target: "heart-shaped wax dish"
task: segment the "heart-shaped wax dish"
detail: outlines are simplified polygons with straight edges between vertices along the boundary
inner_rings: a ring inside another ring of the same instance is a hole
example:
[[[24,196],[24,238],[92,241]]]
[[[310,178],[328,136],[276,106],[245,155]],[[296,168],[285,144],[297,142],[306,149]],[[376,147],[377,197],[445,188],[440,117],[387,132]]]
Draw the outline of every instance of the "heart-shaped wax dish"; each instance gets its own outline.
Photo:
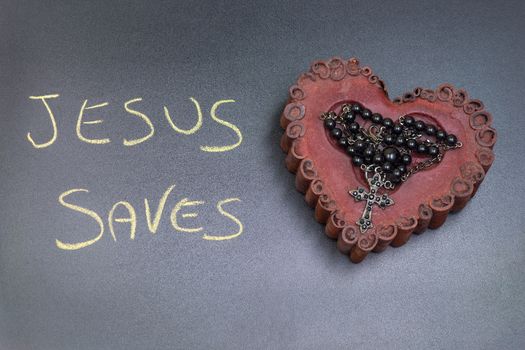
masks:
[[[485,111],[481,101],[469,98],[465,90],[446,84],[439,86],[436,90],[417,88],[399,98],[389,100],[385,83],[374,75],[369,67],[361,67],[355,57],[347,61],[337,58],[333,58],[327,61],[318,61],[312,64],[309,71],[300,75],[296,84],[290,87],[290,97],[280,119],[280,125],[285,131],[281,139],[281,147],[286,154],[286,166],[291,172],[296,173],[296,188],[303,193],[308,204],[315,209],[315,219],[326,225],[325,231],[328,236],[337,240],[337,248],[355,263],[362,261],[370,251],[380,252],[389,245],[400,246],[407,242],[412,233],[421,233],[427,228],[437,228],[444,223],[449,212],[454,212],[463,208],[476,191],[494,160],[493,147],[496,141],[496,131],[491,127],[492,115]],[[462,147],[447,153],[439,164],[415,174],[389,194],[396,204],[383,210],[377,210],[374,214],[374,228],[362,233],[356,225],[355,220],[360,217],[363,207],[362,203],[356,203],[349,194],[349,190],[367,185],[366,180],[359,169],[352,165],[350,157],[335,144],[320,119],[321,114],[331,110],[338,111],[344,103],[360,103],[373,111],[396,120],[401,116],[409,114],[454,134],[461,140]]]

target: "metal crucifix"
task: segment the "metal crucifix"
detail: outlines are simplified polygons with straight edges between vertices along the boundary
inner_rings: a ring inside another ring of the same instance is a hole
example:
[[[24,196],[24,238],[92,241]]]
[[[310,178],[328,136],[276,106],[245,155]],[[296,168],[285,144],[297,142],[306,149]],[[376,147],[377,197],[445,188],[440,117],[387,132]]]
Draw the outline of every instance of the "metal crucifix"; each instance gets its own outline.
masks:
[[[349,194],[353,197],[356,202],[362,201],[366,201],[366,206],[360,218],[356,223],[360,228],[360,231],[363,233],[373,226],[372,221],[372,209],[373,205],[376,205],[383,209],[395,203],[386,193],[381,194],[377,193],[379,189],[384,186],[389,187],[388,184],[379,172],[374,172],[374,175],[370,178],[368,177],[369,169],[366,169],[365,172],[369,186],[369,191],[367,192],[365,188],[359,187],[355,190],[349,191]]]

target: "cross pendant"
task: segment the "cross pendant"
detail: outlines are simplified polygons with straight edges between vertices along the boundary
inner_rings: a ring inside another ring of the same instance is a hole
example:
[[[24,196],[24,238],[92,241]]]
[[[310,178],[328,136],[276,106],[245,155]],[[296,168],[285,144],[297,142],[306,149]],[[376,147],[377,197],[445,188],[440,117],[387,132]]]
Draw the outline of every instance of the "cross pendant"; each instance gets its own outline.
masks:
[[[395,203],[386,193],[378,194],[378,190],[384,185],[384,181],[379,173],[375,173],[371,179],[368,179],[369,185],[369,191],[367,192],[364,187],[359,187],[355,190],[349,191],[349,194],[353,197],[356,202],[362,201],[366,201],[366,205],[360,219],[355,223],[360,227],[360,231],[363,233],[373,226],[372,221],[372,208],[374,204],[383,209]]]

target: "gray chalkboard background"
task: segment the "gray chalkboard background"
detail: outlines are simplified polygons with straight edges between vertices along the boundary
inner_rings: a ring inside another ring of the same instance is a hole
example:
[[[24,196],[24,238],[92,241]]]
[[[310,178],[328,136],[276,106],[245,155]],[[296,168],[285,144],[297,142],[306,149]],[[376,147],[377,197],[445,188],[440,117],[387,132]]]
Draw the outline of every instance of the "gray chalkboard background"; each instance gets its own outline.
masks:
[[[4,1],[0,6],[0,350],[43,349],[523,349],[525,345],[525,274],[523,105],[525,10],[523,2],[469,1],[397,2],[265,1],[255,6],[248,1],[170,2],[35,2]],[[284,166],[278,122],[290,86],[314,59],[357,56],[387,82],[392,98],[416,86],[435,87],[444,81],[467,89],[471,97],[481,99],[492,114],[498,132],[497,159],[478,194],[461,213],[451,216],[444,227],[411,239],[404,247],[369,256],[361,265],[352,265],[324,234]],[[99,213],[107,229],[99,242],[71,253],[55,247],[55,238],[71,243],[95,237],[98,225],[88,217],[59,205],[58,195],[74,187],[90,190],[70,196],[69,201]],[[128,200],[138,212],[137,238],[130,241],[127,224],[116,224],[117,241],[112,241],[106,218],[113,203]],[[203,233],[175,232],[170,223],[170,211],[181,198],[207,201],[198,208],[199,217],[182,219],[186,226],[204,226]],[[198,146],[235,143],[236,133],[210,119],[209,110],[217,100],[236,100],[219,108],[218,115],[239,127],[245,140],[239,147],[227,153],[205,153]],[[80,141],[75,134],[76,117],[85,98],[92,104],[108,102],[106,107],[89,111],[85,120],[103,119],[105,123],[83,126],[84,133],[93,138],[110,137],[109,145],[93,145]],[[29,95],[60,94],[50,103],[58,123],[58,140],[48,148],[34,149],[25,137],[29,131],[40,142],[52,135],[44,105]],[[123,102],[139,97],[144,100],[132,106],[150,117],[155,126],[155,136],[136,147],[124,147],[121,139],[142,137],[147,129],[140,119],[125,112]],[[144,197],[155,207],[165,190],[175,183],[155,236],[148,232],[144,211]],[[224,207],[244,224],[244,232],[235,239],[217,242],[202,240],[202,234],[234,234],[238,226],[214,208],[218,201],[234,197],[242,199]],[[167,123],[162,107],[167,105],[179,126],[189,128],[196,122],[192,96],[203,106],[203,127],[193,135],[176,134]]]

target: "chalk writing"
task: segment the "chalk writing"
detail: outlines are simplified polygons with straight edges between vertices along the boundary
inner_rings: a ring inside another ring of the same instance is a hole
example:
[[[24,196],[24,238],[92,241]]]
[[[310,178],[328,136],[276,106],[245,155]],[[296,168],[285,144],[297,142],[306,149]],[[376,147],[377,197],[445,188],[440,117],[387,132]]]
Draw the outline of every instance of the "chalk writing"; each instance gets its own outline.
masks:
[[[30,132],[28,132],[27,137],[28,141],[36,148],[44,148],[49,146],[56,141],[58,135],[58,131],[56,121],[52,111],[49,105],[46,100],[59,97],[59,94],[51,94],[53,95],[33,96],[28,97],[31,99],[39,99],[42,101],[46,108],[51,121],[53,130],[53,134],[51,138],[48,142],[37,144],[33,139]]]
[[[244,227],[241,221],[225,209],[225,206],[235,202],[242,202],[239,198],[232,197],[218,201],[215,207],[216,212],[233,223],[237,227],[235,231],[222,233],[197,225],[200,206],[207,206],[207,201],[196,199],[182,198],[173,206],[169,214],[169,221],[173,230],[177,232],[194,234],[201,233],[201,238],[207,241],[225,241],[239,237],[243,232]],[[78,193],[89,193],[88,189],[76,188],[65,191],[57,197],[59,204],[72,211],[79,213],[88,218],[91,225],[96,223],[97,229],[89,238],[81,242],[69,243],[57,238],[55,240],[56,247],[62,250],[73,251],[88,247],[98,242],[104,235],[106,228],[103,218],[95,211],[74,203],[79,200]],[[95,126],[103,123],[104,119],[93,117],[104,113],[103,108],[109,106],[109,102],[90,103],[86,98],[80,106],[75,129],[76,137],[82,142],[93,145],[101,146],[111,143],[111,131],[106,128],[98,128],[106,134],[101,138],[87,136],[97,130]],[[107,223],[112,240],[115,242],[126,237],[130,240],[135,240],[142,215],[137,215],[137,210],[133,204],[127,201],[117,201],[109,210],[107,214]],[[219,116],[218,110],[221,105],[236,103],[233,99],[217,100],[212,106],[209,113],[212,121],[218,125],[232,131],[236,135],[236,140],[226,145],[200,145],[199,149],[203,152],[217,153],[233,151],[243,143],[243,136],[241,130],[234,124]],[[123,137],[122,144],[126,147],[135,147],[148,141],[155,135],[155,125],[151,118],[139,109],[139,104],[144,101],[140,96],[123,102],[125,112],[134,117],[134,121],[141,121],[147,129],[138,137],[133,138]],[[147,229],[152,234],[156,234],[162,221],[167,201],[176,186],[171,184],[165,191],[156,204],[144,197],[144,219]],[[48,95],[29,96],[29,99],[41,101],[45,108],[52,127],[52,134],[48,141],[42,142],[36,142],[31,132],[27,132],[27,139],[32,146],[37,149],[47,148],[56,143],[59,135],[58,121],[48,101],[59,98],[60,94],[46,94]],[[188,98],[195,106],[196,118],[195,123],[188,129],[177,126],[167,106],[163,106],[164,114],[168,127],[176,133],[183,135],[193,135],[203,127],[204,117],[200,103],[193,97]],[[116,233],[126,227],[126,235]]]
[[[104,102],[88,106],[88,99],[85,99],[80,108],[75,129],[77,138],[81,141],[89,144],[98,145],[103,145],[111,143],[110,137],[98,138],[87,137],[84,130],[90,125],[102,124],[105,120],[99,119],[85,120],[87,112],[96,109],[107,107],[110,102]],[[218,100],[212,106],[209,113],[212,121],[231,130],[235,133],[237,140],[231,144],[210,146],[211,145],[200,145],[200,150],[204,152],[226,152],[231,151],[241,145],[243,138],[242,132],[237,125],[218,117],[218,108],[223,104],[236,102],[232,99]],[[134,139],[124,138],[122,142],[124,146],[130,147],[139,145],[151,139],[155,134],[155,126],[151,118],[144,113],[130,106],[144,101],[141,97],[137,97],[124,102],[124,110],[128,113],[140,119],[148,127],[148,132],[144,136]],[[56,118],[48,102],[49,99],[55,99],[59,97],[59,94],[48,94],[50,95],[32,96],[28,97],[33,100],[40,100],[46,108],[53,132],[52,136],[47,142],[37,143],[29,131],[27,135],[27,138],[34,148],[39,149],[49,147],[57,140],[59,131],[57,125]],[[163,107],[168,126],[177,133],[183,135],[192,135],[198,132],[202,127],[204,118],[200,103],[195,98],[191,97],[188,99],[194,104],[196,112],[196,120],[194,125],[188,129],[184,129],[176,125],[167,107]],[[103,132],[108,132],[105,128]]]
[[[103,236],[105,232],[105,225],[100,215],[93,210],[65,201],[66,197],[79,192],[89,193],[88,189],[71,189],[61,194],[58,200],[60,204],[66,208],[82,214],[88,217],[98,225],[98,232],[95,237],[82,242],[72,243],[66,243],[62,240],[56,239],[56,245],[59,249],[66,250],[78,250],[92,245],[100,240]],[[139,218],[133,205],[126,201],[117,201],[109,211],[107,218],[109,230],[113,241],[117,242],[117,237],[115,224],[129,224],[129,235],[125,235],[131,240],[135,240]],[[182,226],[179,222],[179,216],[186,219],[191,218],[196,218],[199,214],[194,211],[187,213],[181,213],[182,209],[193,207],[195,208],[206,203],[204,200],[190,200],[187,198],[183,198],[176,203],[171,211],[170,219],[172,230],[183,233],[195,233],[203,231],[204,227],[192,227]],[[243,231],[243,224],[239,219],[224,209],[224,205],[234,202],[241,202],[240,198],[228,198],[217,202],[216,209],[219,214],[229,219],[238,227],[237,232],[223,235],[217,234],[212,235],[205,233],[201,238],[208,241],[220,241],[233,239],[239,237]],[[150,209],[147,198],[144,200],[145,206],[145,220],[149,229],[152,234],[156,233],[162,219],[165,205],[168,198],[175,186],[171,185],[164,193],[159,203],[154,219],[152,222]],[[120,206],[127,211],[127,216],[122,216],[116,217],[115,213]]]

